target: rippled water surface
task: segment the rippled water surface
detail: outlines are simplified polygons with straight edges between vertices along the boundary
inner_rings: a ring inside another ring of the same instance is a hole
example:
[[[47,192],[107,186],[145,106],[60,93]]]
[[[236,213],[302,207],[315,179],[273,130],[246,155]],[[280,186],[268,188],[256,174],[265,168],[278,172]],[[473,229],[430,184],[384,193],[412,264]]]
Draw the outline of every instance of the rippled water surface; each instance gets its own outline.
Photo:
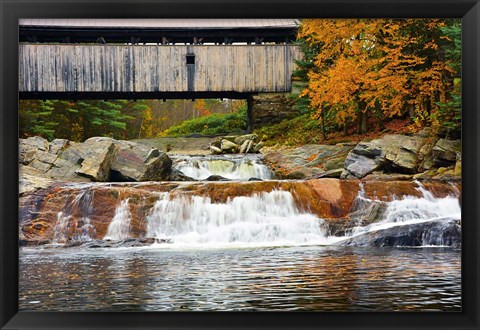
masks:
[[[461,251],[448,248],[367,248],[291,247],[287,248],[269,248],[185,250],[158,248],[80,249],[47,248],[43,249],[23,248],[20,252],[20,310],[59,311],[155,311],[188,310],[197,311],[220,310],[258,310],[360,311],[365,310],[388,311],[396,310],[445,311],[461,311]]]

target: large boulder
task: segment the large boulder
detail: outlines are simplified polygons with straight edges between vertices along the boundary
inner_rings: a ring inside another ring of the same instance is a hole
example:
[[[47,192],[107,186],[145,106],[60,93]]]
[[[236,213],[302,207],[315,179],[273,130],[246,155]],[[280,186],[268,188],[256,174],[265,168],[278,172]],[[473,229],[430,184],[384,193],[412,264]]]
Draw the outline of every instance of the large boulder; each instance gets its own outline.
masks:
[[[222,150],[220,148],[213,145],[212,144],[209,148],[211,153],[215,155],[216,154],[221,154],[222,152]]]
[[[38,176],[61,181],[152,181],[169,180],[172,162],[166,154],[158,150],[141,144],[128,141],[115,140],[107,137],[93,137],[82,143],[77,143],[62,139],[56,139],[51,142],[39,137],[20,139],[19,161]]]
[[[68,162],[58,162],[58,168],[70,168],[75,167],[75,164],[81,166],[74,172],[81,176],[87,177],[93,181],[108,181],[110,178],[110,169],[112,160],[115,155],[116,149],[113,139],[95,138],[91,138],[82,143],[76,144],[65,150],[60,156],[60,158]]]
[[[168,178],[168,181],[197,181],[197,180],[184,174],[182,171],[172,168],[171,172]]]
[[[418,135],[410,136],[395,134],[384,135],[381,139],[373,140],[369,142],[361,142],[350,152],[345,161],[345,171],[342,175],[343,179],[351,177],[362,178],[374,171],[382,170],[386,172],[403,173],[416,173],[424,157],[421,151],[428,152],[423,147],[429,142],[427,138]]]
[[[245,140],[241,145],[240,150],[239,152],[243,154],[244,153],[248,153],[251,149],[253,145],[253,140]]]
[[[295,148],[268,152],[264,152],[265,157],[264,160],[276,173],[280,178],[295,179],[312,178],[319,177],[328,171],[328,175],[338,176],[339,170],[343,170],[345,159],[348,153],[352,150],[354,146],[345,144],[329,145],[323,145],[311,144]]]
[[[71,143],[69,140],[65,139],[55,139],[49,143],[49,152],[57,155],[60,154],[60,153],[71,145]]]
[[[49,148],[48,140],[38,136],[30,137],[26,139],[19,139],[19,162],[24,165],[30,164],[36,157],[36,153],[39,151],[44,152],[48,152]]]
[[[454,166],[457,160],[461,158],[461,140],[453,140],[439,139],[435,145],[432,150],[433,160],[434,165],[439,167],[443,167]]]
[[[221,142],[221,148],[222,152],[227,153],[235,153],[239,151],[239,149],[238,145],[233,142],[228,140],[229,139],[222,139]]]
[[[25,194],[32,193],[40,189],[46,188],[54,182],[51,179],[43,177],[43,172],[39,171],[34,168],[28,166],[20,165],[19,172],[19,195],[21,196]]]
[[[341,178],[348,178],[352,177],[358,178],[362,178],[368,174],[372,173],[372,172],[381,168],[383,164],[383,158],[381,157],[370,158],[361,154],[358,154],[352,151],[348,156],[345,161],[345,171],[341,174]]]
[[[462,241],[460,221],[455,219],[445,219],[441,220],[435,220],[414,224],[400,225],[385,229],[373,230],[347,239],[339,242],[335,245],[348,246],[373,246],[377,247],[392,246],[424,246],[422,245],[461,247],[461,241]]]
[[[86,143],[91,141],[95,143],[111,143],[115,145],[116,151],[111,161],[111,167],[112,179],[115,181],[155,181],[168,180],[171,170],[172,162],[165,152],[161,152],[157,149],[130,141],[116,140],[109,138],[102,137],[100,138],[92,138],[85,141]]]
[[[49,143],[47,140],[40,137],[32,137],[25,139],[19,139],[19,163],[26,166],[21,168],[20,175],[21,179],[24,173],[27,174],[55,180],[70,181],[89,181],[89,179],[80,176],[75,172],[81,168],[80,162],[76,162],[81,158],[76,158],[74,163],[60,157],[67,148],[76,144],[67,140],[61,139],[56,139]]]
[[[260,150],[264,145],[264,143],[262,142],[257,143],[253,148],[252,151],[254,153],[258,153]]]
[[[235,138],[234,141],[237,145],[242,145],[245,141],[249,140],[254,141],[256,141],[258,137],[257,134],[248,134],[246,135],[242,135]]]

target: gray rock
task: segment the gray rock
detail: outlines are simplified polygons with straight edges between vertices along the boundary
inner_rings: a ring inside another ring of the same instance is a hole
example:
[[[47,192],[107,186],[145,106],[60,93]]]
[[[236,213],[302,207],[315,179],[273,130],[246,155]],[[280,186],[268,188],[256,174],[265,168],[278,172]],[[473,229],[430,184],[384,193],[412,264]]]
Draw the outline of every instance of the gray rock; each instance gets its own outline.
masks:
[[[231,153],[235,153],[239,151],[239,147],[233,142],[230,141],[226,139],[223,139],[221,142],[221,148],[222,152]]]
[[[323,163],[323,168],[327,171],[339,169],[343,168],[344,166],[345,161],[346,157],[337,157],[339,158],[334,158],[330,159]]]
[[[246,148],[245,153],[247,153],[251,152],[254,145],[254,144],[253,140],[250,140]]]
[[[336,245],[345,246],[373,246],[377,247],[394,246],[418,246],[429,245],[440,246],[461,247],[461,240],[462,242],[460,221],[452,219],[444,219],[442,220],[436,220],[410,225],[401,225],[385,229],[375,231],[371,231],[336,243]]]
[[[172,162],[166,153],[161,152],[157,149],[153,149],[136,144],[137,145],[128,145],[123,143],[118,145],[118,150],[111,165],[111,169],[120,175],[124,180],[131,181],[145,181],[166,180],[170,174],[171,170]]]
[[[252,151],[254,153],[258,153],[260,150],[264,145],[264,143],[262,142],[257,143],[253,148]]]
[[[235,139],[239,137],[234,135],[232,136],[224,136],[220,139],[225,140],[227,140],[233,143],[235,143]]]
[[[396,155],[392,162],[394,166],[398,167],[399,168],[403,171],[405,171],[409,173],[412,173],[416,172],[418,163],[418,157],[413,153],[407,150],[400,148],[399,148]]]
[[[70,141],[65,139],[55,139],[49,143],[49,150],[48,148],[49,153],[51,153],[57,155],[70,146]]]
[[[44,138],[37,136],[33,136],[35,137],[30,137],[26,139],[21,139],[24,144],[36,149],[36,150],[45,151],[47,152],[49,148],[49,144],[47,140]]]
[[[54,182],[50,179],[43,177],[43,173],[32,168],[27,166],[20,165],[19,172],[19,194],[20,196],[34,192],[40,189],[46,188]]]
[[[345,161],[345,169],[350,173],[357,178],[362,178],[368,174],[372,173],[374,171],[378,170],[382,167],[383,163],[381,158],[372,159],[360,154],[355,153],[352,151],[347,157]]]
[[[76,149],[82,157],[81,166],[76,172],[78,174],[89,178],[94,181],[108,181],[110,177],[110,171],[112,160],[115,155],[116,148],[114,142],[107,140],[96,140],[95,137],[87,140]]]
[[[149,147],[145,145],[129,141],[119,140],[115,140],[111,138],[103,137],[95,137],[87,140],[83,143],[110,143],[114,144],[116,150],[111,160],[111,167],[112,180],[117,181],[157,181],[168,180],[171,170],[172,162],[166,153],[162,152],[157,149]]]
[[[182,171],[175,169],[172,168],[172,170],[169,176],[168,181],[198,181],[184,174]]]
[[[435,145],[432,150],[432,154],[434,158],[433,162],[435,166],[449,166],[455,163],[458,157],[461,157],[461,140],[453,140],[439,139]]]
[[[239,136],[234,139],[234,143],[238,145],[242,145],[245,141],[250,140],[254,141],[258,138],[257,134],[249,134],[245,135]]]
[[[86,177],[80,176],[76,172],[82,167],[77,164],[61,158],[57,158],[57,159],[53,165],[46,174],[47,176],[57,180],[64,181],[79,181],[81,182],[90,181],[90,179]]]
[[[19,163],[24,165],[28,165],[29,164],[34,160],[36,155],[37,149],[27,145],[22,141],[24,139],[20,139],[19,148]]]
[[[31,167],[40,171],[45,174],[45,173],[51,169],[52,165],[53,164],[45,163],[44,163],[36,159],[35,159],[28,165]]]
[[[213,145],[212,144],[209,148],[211,153],[214,154],[221,154],[222,152],[223,151],[219,148]]]
[[[231,181],[231,180],[226,178],[219,175],[212,175],[208,177],[204,180],[207,181]]]
[[[323,173],[315,177],[316,178],[340,178],[344,170],[343,168],[336,168],[338,169],[334,169],[326,171]]]
[[[427,153],[428,149],[422,149],[427,142],[427,139],[420,136],[408,136],[396,134],[385,135],[383,138],[366,142],[360,142],[347,157],[345,163],[345,167],[354,177],[361,178],[375,170],[382,170],[399,173],[416,173],[419,167],[420,162],[424,157],[421,152]],[[347,178],[347,174],[341,176]]]
[[[242,144],[240,148],[240,153],[248,153],[248,152],[251,148],[253,144],[253,141],[251,140],[245,140]]]
[[[213,146],[219,149],[221,148],[221,142],[223,138],[221,137],[217,137],[217,139],[216,137],[212,143],[211,141],[211,146]]]
[[[359,142],[352,151],[354,154],[365,156],[369,158],[374,158],[382,156],[383,152],[382,153],[382,148],[375,144],[376,143],[368,142]]]

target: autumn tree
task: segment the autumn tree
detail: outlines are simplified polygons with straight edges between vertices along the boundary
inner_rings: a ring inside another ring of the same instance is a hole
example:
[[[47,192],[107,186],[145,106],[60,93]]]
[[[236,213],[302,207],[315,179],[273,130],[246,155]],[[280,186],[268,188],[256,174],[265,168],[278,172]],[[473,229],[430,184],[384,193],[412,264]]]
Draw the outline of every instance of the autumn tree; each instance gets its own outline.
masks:
[[[307,97],[311,108],[316,109],[315,118],[324,121],[327,114],[334,120],[334,124],[343,127],[346,134],[348,127],[355,123],[358,133],[366,133],[369,119],[382,123],[385,119],[408,115],[419,126],[431,125],[439,109],[438,103],[446,100],[450,85],[447,78],[454,71],[446,62],[440,47],[443,37],[442,28],[452,22],[448,20],[432,19],[309,19],[302,21],[299,31],[299,37],[311,48],[315,50],[312,68],[308,70],[306,87],[300,96]]]

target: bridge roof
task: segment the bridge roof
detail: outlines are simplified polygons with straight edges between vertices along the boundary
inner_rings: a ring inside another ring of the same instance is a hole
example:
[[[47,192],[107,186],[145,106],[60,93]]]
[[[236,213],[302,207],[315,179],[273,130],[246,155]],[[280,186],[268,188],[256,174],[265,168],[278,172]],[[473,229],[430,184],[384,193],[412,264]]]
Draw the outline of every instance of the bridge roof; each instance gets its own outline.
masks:
[[[44,19],[23,19],[19,20],[20,30],[20,42],[48,42],[89,43],[98,41],[100,37],[107,43],[201,43],[251,43],[274,42],[278,43],[287,42],[295,39],[299,20],[295,19]]]
[[[19,26],[51,27],[76,28],[82,27],[86,28],[145,28],[150,29],[154,28],[163,29],[223,29],[248,28],[260,29],[265,28],[286,28],[288,29],[297,27],[298,23],[298,19],[43,19],[20,19]]]

